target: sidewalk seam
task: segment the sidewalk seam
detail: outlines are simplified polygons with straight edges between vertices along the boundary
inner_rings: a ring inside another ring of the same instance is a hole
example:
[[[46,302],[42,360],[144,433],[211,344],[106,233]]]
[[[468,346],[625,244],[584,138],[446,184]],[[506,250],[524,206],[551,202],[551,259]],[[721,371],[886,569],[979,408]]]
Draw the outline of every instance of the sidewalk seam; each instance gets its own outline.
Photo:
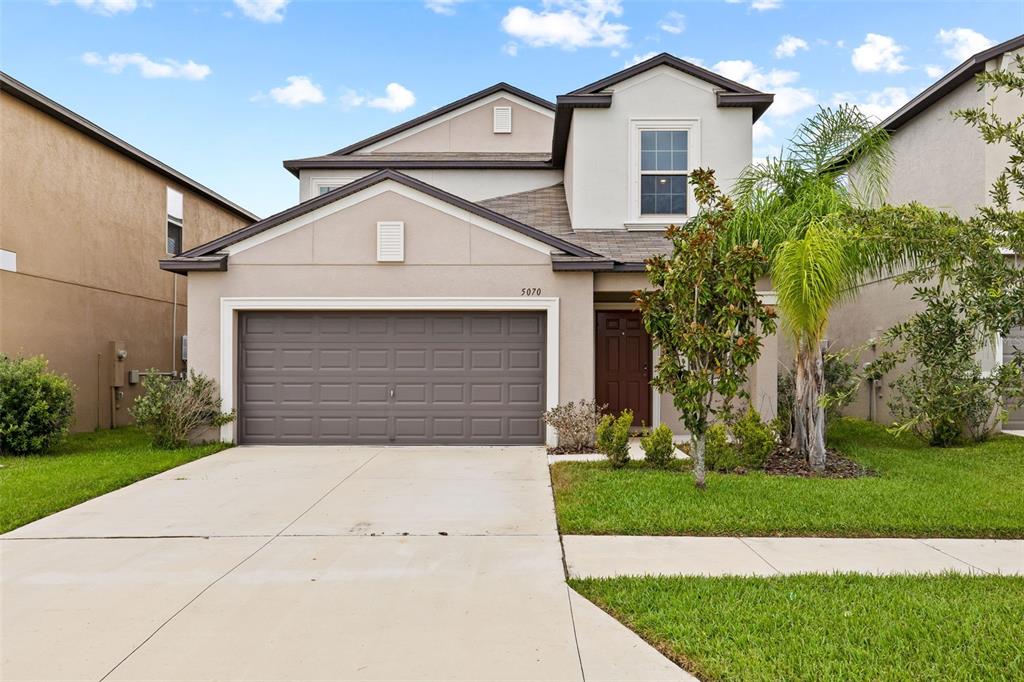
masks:
[[[744,537],[736,536],[737,539],[746,547],[751,551],[767,565],[778,575],[783,575],[782,571],[776,567],[770,562],[753,547],[745,541]]]
[[[986,575],[991,575],[989,572],[939,548],[929,544],[926,540],[918,538],[914,538],[915,541],[929,548],[955,560]]]

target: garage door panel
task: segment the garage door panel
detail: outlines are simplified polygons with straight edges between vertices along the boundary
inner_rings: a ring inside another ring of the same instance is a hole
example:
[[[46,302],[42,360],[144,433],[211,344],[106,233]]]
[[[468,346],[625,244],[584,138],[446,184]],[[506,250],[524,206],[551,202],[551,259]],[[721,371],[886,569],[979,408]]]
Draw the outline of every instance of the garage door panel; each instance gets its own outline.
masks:
[[[245,312],[240,320],[239,386],[240,442],[263,443],[543,443],[545,360],[545,327],[543,314],[530,312],[300,312]]]

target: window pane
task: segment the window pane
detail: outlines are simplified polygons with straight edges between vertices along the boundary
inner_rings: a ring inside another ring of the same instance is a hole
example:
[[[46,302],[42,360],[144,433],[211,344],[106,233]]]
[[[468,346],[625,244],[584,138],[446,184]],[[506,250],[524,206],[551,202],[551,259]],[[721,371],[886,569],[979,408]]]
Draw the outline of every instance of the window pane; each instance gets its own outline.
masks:
[[[674,151],[672,153],[672,163],[671,170],[675,170],[680,171],[687,170],[686,159],[686,152]]]
[[[672,165],[672,153],[669,151],[657,151],[657,170],[673,170]]]
[[[657,149],[660,151],[667,151],[671,150],[671,141],[672,131],[656,131],[657,139]]]
[[[684,151],[687,147],[687,131],[672,131],[672,140],[671,149],[674,151]]]
[[[183,197],[182,193],[168,187],[166,191],[167,197],[167,215],[180,221],[183,220]]]
[[[167,252],[172,255],[179,255],[182,250],[182,226],[173,222],[167,222]]]
[[[652,151],[642,151],[641,156],[641,170],[656,170],[656,152]]]
[[[686,213],[686,190],[687,180],[685,175],[656,175],[650,174],[641,177],[641,202],[640,211],[642,215],[682,215]]]
[[[656,135],[655,131],[641,131],[641,151],[653,151],[656,147],[655,143]]]

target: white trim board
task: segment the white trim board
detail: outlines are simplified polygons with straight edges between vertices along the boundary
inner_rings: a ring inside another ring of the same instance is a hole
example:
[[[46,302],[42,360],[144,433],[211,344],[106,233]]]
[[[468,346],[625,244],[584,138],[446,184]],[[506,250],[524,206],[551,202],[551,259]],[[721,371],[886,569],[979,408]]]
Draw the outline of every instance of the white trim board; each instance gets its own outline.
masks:
[[[344,197],[224,248],[230,257],[334,214],[387,192],[391,192],[452,216],[458,219],[546,255],[551,254],[554,249],[550,245],[436,198],[420,191],[388,179]],[[400,220],[401,216],[386,215],[380,218],[390,220]]]
[[[239,311],[280,310],[296,311],[369,310],[400,311],[409,310],[509,311],[514,310],[541,311],[546,312],[546,369],[545,388],[546,410],[559,405],[559,297],[421,297],[356,297],[348,298],[326,297],[221,297],[220,302],[219,332],[220,388],[223,412],[227,413],[235,409],[236,369],[237,357],[236,318]],[[221,426],[221,439],[228,442],[236,442],[235,421]],[[546,444],[553,447],[557,444],[557,437],[553,428],[548,424],[545,435]]]

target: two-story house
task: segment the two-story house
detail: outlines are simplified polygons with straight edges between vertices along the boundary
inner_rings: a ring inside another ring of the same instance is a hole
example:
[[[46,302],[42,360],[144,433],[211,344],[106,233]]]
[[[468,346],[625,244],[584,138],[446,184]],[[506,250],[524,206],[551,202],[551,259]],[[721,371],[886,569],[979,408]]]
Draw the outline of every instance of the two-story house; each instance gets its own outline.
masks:
[[[973,55],[909,101],[879,124],[890,136],[894,162],[889,179],[886,201],[892,204],[917,202],[967,218],[990,201],[989,193],[996,178],[1006,167],[1010,151],[1007,145],[985,143],[978,131],[953,115],[958,110],[991,106],[1002,119],[1010,121],[1024,115],[1024,98],[987,87],[979,88],[974,76],[983,71],[1014,68],[1015,55],[1024,50],[1024,34]],[[873,359],[884,349],[878,341],[886,330],[922,309],[913,298],[913,286],[894,285],[891,277],[866,284],[853,300],[843,305],[832,315],[828,335],[834,348],[855,351],[862,362]],[[856,402],[845,412],[887,424],[894,419],[886,403],[892,396],[888,378],[861,385]],[[1018,328],[995,342],[993,347],[978,358],[984,371],[1024,350],[1024,329]],[[1024,407],[1013,412],[1003,428],[1024,430]],[[1024,267],[1020,253],[1006,256]],[[1024,210],[1018,197],[1012,197],[1016,207]],[[955,172],[944,171],[955,159]]]
[[[68,375],[76,387],[74,430],[82,431],[128,424],[131,420],[128,409],[141,390],[141,373],[150,369],[177,374],[187,367],[187,297],[184,277],[155,269],[153,262],[254,222],[257,216],[10,76],[0,73],[0,353],[12,357],[45,355],[54,371]]]
[[[299,179],[300,204],[160,263],[165,270],[188,274],[191,366],[218,379],[225,410],[238,409],[238,421],[223,428],[222,438],[244,443],[552,443],[555,435],[541,421],[544,410],[562,402],[593,398],[614,410],[633,409],[637,425],[664,423],[683,431],[671,399],[651,389],[652,346],[632,302],[632,292],[646,286],[644,259],[669,248],[663,229],[692,217],[697,209],[687,175],[697,167],[713,168],[726,190],[752,158],[752,126],[774,98],[667,54],[662,54],[557,98],[555,104],[503,82],[332,153],[284,162]],[[753,402],[767,415],[775,414],[777,340],[771,337],[749,381]]]

